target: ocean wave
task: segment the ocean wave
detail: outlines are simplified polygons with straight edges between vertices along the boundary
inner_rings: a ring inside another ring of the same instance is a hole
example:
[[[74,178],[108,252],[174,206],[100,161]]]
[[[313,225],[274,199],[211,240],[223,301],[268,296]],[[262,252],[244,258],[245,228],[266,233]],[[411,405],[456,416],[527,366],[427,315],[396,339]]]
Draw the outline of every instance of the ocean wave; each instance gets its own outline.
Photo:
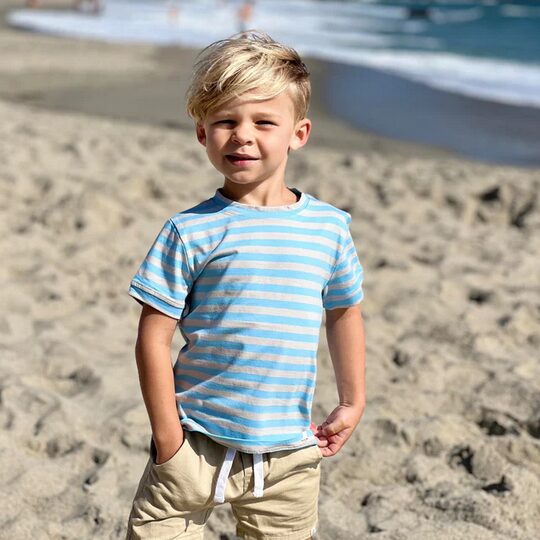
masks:
[[[385,50],[371,51],[359,51],[329,50],[323,47],[303,48],[303,54],[309,54],[327,60],[365,66],[389,72],[440,89],[491,101],[522,106],[540,107],[540,67],[514,62],[467,57],[447,53]]]
[[[454,10],[440,9],[435,7],[429,9],[429,19],[434,22],[441,24],[468,22],[479,19],[483,16],[484,10],[480,7],[476,7],[465,9]]]
[[[253,26],[265,30],[275,38],[297,48],[303,53],[323,59],[379,69],[440,89],[487,100],[522,106],[540,107],[540,64],[461,55],[443,50],[441,42],[435,37],[413,33],[386,31],[381,28],[384,24],[394,25],[390,20],[402,17],[406,9],[354,3],[318,2],[314,11],[314,3],[306,0],[290,2],[277,0],[258,3]],[[8,13],[8,22],[12,25],[63,36],[88,38],[114,42],[144,42],[162,45],[180,45],[202,47],[215,40],[224,38],[237,31],[235,13],[238,4],[228,4],[218,9],[215,3],[207,1],[194,4],[182,4],[178,21],[172,24],[168,14],[169,3],[132,2],[108,2],[105,13],[98,17],[73,12],[18,10]],[[381,17],[386,16],[370,29],[358,15]],[[298,18],[290,14],[303,9],[302,25],[298,25]],[[343,17],[350,14],[349,28]],[[468,16],[479,15],[473,11]]]

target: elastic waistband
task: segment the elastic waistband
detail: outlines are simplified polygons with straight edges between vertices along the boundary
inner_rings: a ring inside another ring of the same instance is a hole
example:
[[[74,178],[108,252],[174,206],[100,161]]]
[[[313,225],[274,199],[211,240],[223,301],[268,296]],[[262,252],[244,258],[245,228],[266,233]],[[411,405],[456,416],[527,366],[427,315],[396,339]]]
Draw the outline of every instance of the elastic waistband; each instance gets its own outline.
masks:
[[[223,503],[225,499],[225,493],[226,483],[235,457],[237,452],[235,448],[228,448],[225,458],[219,471],[214,496],[214,502]],[[264,477],[263,458],[264,454],[252,454],[253,458],[254,484],[253,496],[262,498],[264,489]]]

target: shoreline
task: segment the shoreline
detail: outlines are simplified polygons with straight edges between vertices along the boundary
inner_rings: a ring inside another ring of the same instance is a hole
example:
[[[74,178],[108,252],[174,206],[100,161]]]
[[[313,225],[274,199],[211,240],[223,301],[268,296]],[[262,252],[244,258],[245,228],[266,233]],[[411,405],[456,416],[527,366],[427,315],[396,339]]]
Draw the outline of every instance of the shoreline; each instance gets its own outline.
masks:
[[[128,78],[111,76],[101,81],[94,81],[84,88],[77,79],[67,74],[57,74],[55,84],[47,88],[51,81],[49,76],[22,76],[19,82],[19,90],[13,91],[7,84],[0,82],[0,99],[51,111],[82,113],[91,116],[159,126],[170,129],[193,133],[192,120],[184,113],[183,106],[184,93],[187,88],[189,70],[198,50],[182,47],[154,48],[158,72],[150,79],[136,73]],[[324,96],[318,95],[317,87],[322,87],[326,62],[308,58],[306,62],[312,75],[313,92],[308,117],[314,122],[308,145],[351,151],[374,150],[405,155],[459,157],[448,150],[407,141],[402,141],[360,130],[330,113],[324,102]],[[177,66],[172,65],[176,60]]]

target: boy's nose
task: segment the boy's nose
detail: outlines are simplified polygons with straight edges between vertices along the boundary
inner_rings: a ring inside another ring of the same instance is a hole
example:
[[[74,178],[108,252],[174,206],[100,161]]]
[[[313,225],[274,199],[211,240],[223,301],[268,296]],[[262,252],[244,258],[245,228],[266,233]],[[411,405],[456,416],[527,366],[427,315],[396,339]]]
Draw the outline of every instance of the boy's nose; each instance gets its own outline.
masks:
[[[232,140],[236,143],[242,145],[252,141],[252,137],[251,131],[247,127],[238,125],[234,130],[232,136]]]

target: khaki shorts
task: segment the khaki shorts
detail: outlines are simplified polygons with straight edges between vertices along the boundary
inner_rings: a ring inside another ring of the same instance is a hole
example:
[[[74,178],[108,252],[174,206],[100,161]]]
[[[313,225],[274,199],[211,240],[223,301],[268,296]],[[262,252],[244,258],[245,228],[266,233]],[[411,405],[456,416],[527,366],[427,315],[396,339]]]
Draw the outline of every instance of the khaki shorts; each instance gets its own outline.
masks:
[[[254,497],[253,455],[237,451],[225,486],[225,503],[230,503],[237,524],[236,534],[245,540],[306,540],[317,537],[319,488],[322,453],[316,444],[304,448],[272,452],[263,455],[264,492],[262,497]],[[185,440],[178,451],[167,461],[159,465],[155,463],[156,450],[152,440],[149,459],[139,484],[128,521],[128,530],[126,540],[139,539],[203,539],[204,526],[216,504],[213,499],[218,473],[228,449],[201,433],[184,429]]]

